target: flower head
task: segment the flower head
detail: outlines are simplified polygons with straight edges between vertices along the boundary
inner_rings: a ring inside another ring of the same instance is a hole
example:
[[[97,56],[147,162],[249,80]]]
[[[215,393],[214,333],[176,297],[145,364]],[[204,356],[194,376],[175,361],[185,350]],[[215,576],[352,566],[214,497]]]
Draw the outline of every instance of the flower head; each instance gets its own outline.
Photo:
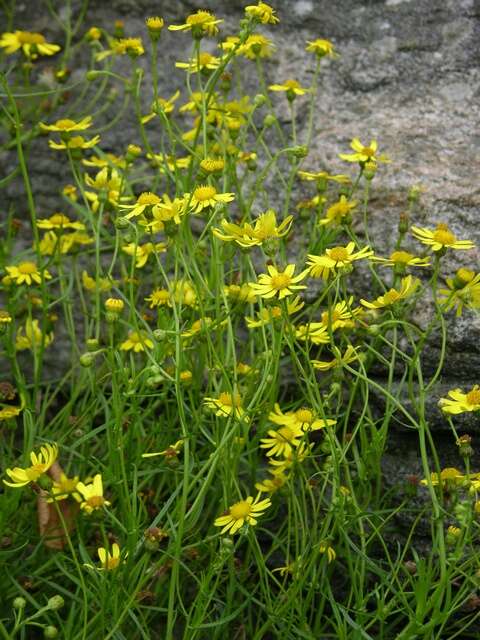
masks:
[[[238,392],[222,392],[217,398],[213,397],[205,397],[203,402],[206,407],[213,410],[218,417],[227,417],[231,416],[248,421],[248,416],[246,416],[243,408],[242,407],[242,398]]]
[[[255,499],[250,495],[245,499],[237,502],[230,507],[225,515],[219,517],[214,521],[214,525],[218,527],[222,527],[221,534],[228,532],[233,535],[246,524],[253,526],[257,524],[257,518],[263,515],[266,510],[272,505],[269,499],[260,500],[260,492]]]
[[[353,241],[344,246],[337,246],[332,248],[326,249],[325,254],[319,256],[315,255],[308,255],[307,265],[310,271],[310,275],[314,277],[321,277],[326,281],[330,274],[340,272],[347,267],[354,261],[362,259],[369,258],[373,255],[373,251],[368,246],[354,253],[355,245]]]
[[[403,269],[405,266],[426,267],[430,266],[430,262],[428,258],[421,258],[402,250],[396,250],[390,254],[389,258],[384,258],[376,256],[371,256],[371,261],[380,263],[381,265],[399,268]]]
[[[197,187],[191,194],[187,192],[184,196],[184,200],[189,209],[196,214],[201,213],[204,209],[215,206],[220,203],[228,203],[234,200],[236,194],[232,193],[218,193],[215,187],[211,185],[204,185]]]
[[[135,266],[139,269],[144,267],[151,256],[166,251],[166,244],[162,242],[156,243],[148,242],[141,245],[131,242],[122,247],[122,250],[129,255],[135,257]]]
[[[37,220],[37,227],[41,229],[52,230],[72,229],[79,230],[84,230],[85,226],[83,223],[71,221],[67,216],[61,213],[55,213],[47,219],[41,219]]]
[[[0,47],[4,49],[6,54],[12,54],[21,49],[25,56],[32,60],[36,59],[38,55],[49,56],[53,55],[61,49],[59,45],[48,43],[43,35],[38,32],[18,31],[3,33],[0,39]]]
[[[439,405],[442,411],[445,413],[456,415],[467,412],[480,411],[480,385],[474,385],[470,391],[466,393],[462,392],[459,388],[449,391],[447,398],[441,398],[439,401]]]
[[[337,57],[338,55],[335,51],[333,43],[331,41],[324,39],[317,39],[313,41],[307,41],[306,51],[313,53],[320,58],[327,56],[332,57]]]
[[[437,252],[449,248],[459,250],[465,250],[474,248],[475,244],[469,240],[458,240],[456,237],[446,224],[442,223],[438,223],[435,230],[413,226],[411,228],[412,235],[426,245],[431,247],[432,251]]]
[[[334,224],[338,225],[341,224],[349,218],[351,212],[359,205],[357,200],[348,201],[345,195],[341,195],[339,200],[330,206],[327,210],[326,217],[321,219],[319,222],[320,226]]]
[[[292,448],[297,448],[304,437],[303,429],[294,421],[288,423],[290,424],[285,424],[276,430],[270,430],[267,432],[269,437],[260,439],[260,448],[267,449],[266,456],[280,456],[285,457],[292,454]]]
[[[82,501],[79,507],[89,515],[94,511],[110,505],[110,502],[106,500],[103,495],[103,486],[101,474],[96,474],[93,479],[92,483],[88,484],[84,484],[83,482],[78,482],[76,486],[76,491],[81,495]]]
[[[418,287],[420,283],[419,279],[409,276],[402,278],[400,290],[392,288],[372,302],[361,299],[360,303],[368,309],[378,309],[390,306],[412,295]]]
[[[17,332],[15,340],[15,347],[17,351],[29,349],[32,351],[39,350],[41,347],[46,348],[52,343],[54,337],[53,332],[43,334],[39,326],[39,321],[36,319],[26,318],[25,327],[20,327]]]
[[[276,92],[286,92],[288,100],[293,100],[297,96],[302,96],[309,92],[310,89],[302,87],[299,82],[293,79],[289,79],[280,84],[275,84],[268,86],[269,90]]]
[[[245,317],[248,330],[249,329],[255,329],[275,322],[283,317],[283,309],[279,306],[270,306],[260,310],[257,314],[257,318]],[[288,316],[292,315],[300,310],[304,307],[304,302],[298,296],[288,301],[287,300],[286,311]],[[252,291],[254,290],[250,287]]]
[[[40,447],[40,453],[31,452],[30,455],[31,466],[24,469],[17,467],[10,469],[6,469],[6,473],[12,482],[5,480],[3,482],[8,486],[16,488],[22,487],[27,485],[31,482],[36,482],[40,476],[47,472],[55,461],[58,455],[58,445],[48,443]]]
[[[213,229],[213,234],[222,241],[228,242],[233,241],[245,248],[261,245],[266,241],[277,239],[286,235],[289,231],[293,220],[293,216],[288,216],[282,221],[280,225],[277,225],[276,215],[274,211],[270,209],[255,220],[255,224],[247,223],[240,225],[229,222],[225,219],[221,221],[222,230],[217,228]]]
[[[447,311],[449,311],[456,307],[456,313],[457,317],[461,316],[464,308],[476,310],[480,308],[480,273],[476,274],[472,271],[467,269],[461,268],[457,272],[454,278],[446,278],[447,289],[439,289],[439,300],[442,307]]]
[[[295,264],[288,264],[284,271],[280,271],[272,265],[267,265],[268,274],[261,274],[258,278],[258,283],[249,283],[255,293],[263,298],[268,299],[278,296],[280,300],[288,296],[293,295],[295,291],[305,289],[307,285],[298,285],[306,276],[309,270],[304,270],[298,275],[294,277],[295,268]]]
[[[189,73],[196,73],[200,71],[205,72],[217,69],[220,65],[222,59],[207,52],[201,52],[198,57],[193,57],[187,62],[176,62],[175,67],[180,68],[187,69]]]
[[[336,347],[333,348],[335,354],[335,358],[329,361],[312,360],[311,362],[314,368],[324,372],[334,368],[340,368],[354,361],[359,359],[359,355],[354,347],[350,345],[348,345],[343,355],[340,350]]]
[[[40,270],[36,263],[28,261],[19,263],[17,266],[9,266],[5,267],[8,275],[4,279],[8,285],[13,281],[18,285],[25,284],[29,286],[33,284],[41,284],[43,279],[51,279],[51,274],[46,270]]]
[[[143,351],[148,348],[148,349],[152,349],[154,345],[152,340],[148,336],[148,335],[145,331],[139,330],[141,331],[129,331],[127,339],[120,344],[120,349],[124,351],[128,351],[132,350],[136,353]]]
[[[358,162],[363,164],[369,162],[377,163],[378,162],[390,162],[389,158],[382,154],[377,156],[377,141],[372,139],[367,147],[363,145],[358,138],[353,138],[350,145],[354,152],[355,153],[344,154],[346,153],[339,154],[340,158],[349,162]]]
[[[48,131],[64,133],[69,133],[73,131],[80,131],[85,130],[92,126],[92,116],[88,116],[79,121],[75,121],[71,119],[63,119],[57,120],[54,124],[50,125],[44,123],[40,123],[40,126],[43,130]]]
[[[291,427],[294,430],[300,430],[303,432],[308,432],[321,429],[336,424],[336,420],[320,418],[313,410],[307,407],[302,407],[294,411],[282,412],[278,403],[274,406],[274,411],[269,414],[268,419],[272,422],[278,425]]]
[[[119,545],[116,543],[112,543],[112,552],[108,551],[108,549],[102,547],[98,548],[97,553],[102,567],[98,570],[112,571],[111,570],[117,569],[121,562],[120,549]]]
[[[257,5],[249,5],[245,7],[245,12],[246,16],[254,19],[263,24],[275,24],[279,22],[279,18],[275,16],[275,10],[269,5],[261,1],[259,1]]]
[[[180,25],[171,25],[167,28],[172,31],[191,31],[194,38],[200,38],[206,35],[213,36],[218,33],[218,26],[216,26],[224,21],[220,19],[217,19],[215,15],[207,11],[199,10],[196,13],[190,14],[187,18],[185,23]]]

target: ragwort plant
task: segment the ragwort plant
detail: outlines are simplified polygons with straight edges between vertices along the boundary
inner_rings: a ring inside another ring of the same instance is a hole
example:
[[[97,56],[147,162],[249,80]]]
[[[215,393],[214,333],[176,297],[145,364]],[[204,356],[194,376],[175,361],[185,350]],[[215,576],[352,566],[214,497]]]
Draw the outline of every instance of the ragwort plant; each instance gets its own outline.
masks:
[[[248,6],[235,36],[221,33],[223,20],[202,9],[167,27],[162,17],[148,17],[144,34],[127,35],[120,20],[112,29],[82,26],[87,10],[57,14],[49,0],[45,6],[66,34],[62,44],[51,43],[41,34],[14,30],[14,8],[5,11],[9,26],[1,37],[3,150],[16,154],[16,166],[0,183],[22,180],[25,198],[2,212],[1,405],[3,484],[1,516],[2,601],[1,638],[224,638],[476,638],[479,595],[478,531],[480,474],[470,467],[470,438],[456,432],[455,415],[480,410],[480,388],[455,389],[439,401],[459,449],[459,468],[441,468],[425,409],[444,368],[447,314],[471,314],[480,308],[480,276],[467,266],[448,278],[442,267],[446,252],[471,250],[473,242],[459,238],[442,222],[425,227],[413,225],[422,189],[412,185],[401,220],[391,224],[396,246],[389,257],[378,255],[368,230],[370,194],[389,159],[373,141],[351,140],[351,150],[338,146],[346,173],[335,174],[308,161],[318,90],[325,62],[339,55],[330,40],[316,39],[305,44],[313,72],[309,87],[291,78],[266,79],[263,59],[275,56],[275,44],[264,32],[280,22],[276,11],[264,2]],[[381,467],[389,433],[397,422],[416,436],[424,477],[404,491],[385,484]],[[63,201],[62,212],[41,210],[31,183],[30,149],[38,143],[70,168],[70,183],[55,185]],[[162,96],[162,78],[171,72],[161,54],[169,38],[180,38],[191,51],[175,64],[185,88]],[[119,156],[102,150],[102,135],[134,112],[138,135]],[[440,336],[440,357],[433,374],[422,366],[422,355],[433,335]],[[90,71],[74,82],[68,70],[82,50],[90,51]],[[424,328],[413,322],[413,310],[430,299],[431,317]],[[417,544],[420,523],[430,529],[429,548]],[[308,103],[306,122],[299,123],[295,111],[300,101]],[[244,70],[257,83],[256,96],[248,95]],[[278,109],[290,109],[289,127],[279,122]],[[28,209],[29,223],[18,218]],[[298,203],[299,190],[310,195]]]

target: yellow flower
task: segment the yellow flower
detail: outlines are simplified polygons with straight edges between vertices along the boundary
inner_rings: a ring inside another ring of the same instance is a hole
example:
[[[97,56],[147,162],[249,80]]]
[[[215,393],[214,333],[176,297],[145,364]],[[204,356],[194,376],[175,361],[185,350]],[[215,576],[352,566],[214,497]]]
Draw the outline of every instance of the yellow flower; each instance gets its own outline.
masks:
[[[232,284],[224,287],[224,291],[226,296],[231,299],[235,301],[252,303],[256,302],[257,298],[251,286],[246,283],[240,285]]]
[[[132,210],[125,216],[128,219],[142,215],[145,211],[150,211],[153,206],[157,205],[161,202],[161,198],[155,194],[150,192],[142,192],[136,201],[134,205],[120,205],[121,210],[128,209]]]
[[[282,318],[283,317],[282,308],[278,306],[274,306],[263,309],[257,313],[257,319],[247,317],[245,318],[248,329],[256,329],[271,323]],[[303,308],[304,303],[297,295],[292,301],[287,301],[287,315],[290,316]]]
[[[21,413],[22,409],[22,407],[9,406],[5,406],[0,409],[0,422],[12,419],[12,418],[16,417]]]
[[[164,306],[171,306],[171,299],[170,294],[168,290],[164,289],[157,288],[147,297],[143,299],[151,304],[148,305],[151,309],[155,307]]]
[[[474,309],[480,309],[480,274],[475,274],[472,270],[464,269],[458,269],[455,277],[446,279],[448,289],[439,289],[439,301],[446,311],[450,311],[455,307],[457,308],[456,313],[457,317],[462,316],[463,308]]]
[[[178,170],[187,168],[190,166],[192,157],[188,156],[178,158],[174,156],[165,154],[155,154],[147,153],[146,156],[151,162],[154,167],[158,168],[161,173],[164,174],[169,173],[166,171],[175,172]]]
[[[268,299],[278,296],[280,300],[292,294],[297,290],[306,289],[306,285],[298,285],[306,276],[309,270],[304,270],[298,275],[294,277],[295,268],[295,264],[288,264],[284,271],[279,271],[272,265],[267,265],[268,274],[261,274],[258,278],[258,283],[249,283],[255,293],[263,298]]]
[[[214,526],[223,527],[219,534],[228,533],[233,536],[245,523],[251,526],[257,525],[257,517],[264,515],[265,510],[271,506],[271,501],[268,499],[260,500],[260,492],[255,499],[251,496],[234,504],[228,509],[228,513],[215,519]]]
[[[161,253],[166,251],[166,244],[161,242],[159,243],[154,243],[150,242],[140,245],[133,242],[124,246],[122,250],[129,255],[135,257],[136,261],[136,268],[141,268],[145,266],[150,256],[157,253]]]
[[[268,86],[269,90],[277,92],[286,92],[289,99],[294,99],[297,95],[302,96],[311,91],[310,89],[302,87],[298,81],[292,79],[288,79],[281,84],[275,84]]]
[[[314,53],[320,58],[325,56],[336,57],[339,55],[334,51],[334,46],[331,41],[324,39],[316,39],[313,41],[307,41],[306,51]]]
[[[342,174],[330,174],[326,171],[312,172],[300,170],[296,173],[302,180],[311,181],[331,181],[335,182],[339,184],[348,184],[352,181],[349,176]]]
[[[308,444],[303,442],[296,448],[292,448],[291,453],[287,455],[286,453],[283,458],[277,459],[270,457],[268,461],[269,465],[274,468],[268,470],[269,472],[275,475],[283,474],[292,468],[297,463],[303,462],[309,455],[313,446],[313,443]]]
[[[465,477],[455,468],[444,468],[439,475],[433,471],[431,474],[431,485],[436,486],[441,485],[445,487],[449,485],[458,485],[463,484]],[[427,479],[422,479],[419,484],[426,486],[429,484]]]
[[[49,230],[54,229],[70,229],[81,230],[85,229],[85,225],[79,222],[73,222],[65,215],[61,213],[56,213],[49,217],[49,218],[37,220],[37,227],[41,229],[45,229]]]
[[[82,482],[78,482],[76,486],[77,492],[81,495],[82,501],[79,507],[89,515],[95,510],[100,509],[105,506],[110,506],[111,503],[104,498],[103,493],[103,486],[101,474],[96,474],[93,479],[93,482],[87,485]]]
[[[217,69],[220,65],[221,59],[207,52],[201,52],[198,57],[191,58],[188,62],[176,62],[175,65],[178,69],[179,68],[187,69],[189,73],[196,73],[200,71],[205,71]]]
[[[162,195],[163,201],[159,203],[152,208],[152,213],[153,221],[146,226],[153,233],[160,231],[164,228],[164,223],[173,221],[178,226],[181,222],[181,218],[186,212],[186,204],[184,198],[174,198],[173,200],[166,194]]]
[[[48,125],[44,123],[40,123],[40,127],[45,131],[49,131],[65,133],[69,133],[73,131],[80,131],[85,130],[92,126],[92,117],[88,116],[77,122],[71,119],[63,119],[57,120],[53,125]]]
[[[72,233],[58,235],[58,233],[54,231],[47,231],[39,242],[39,252],[43,255],[53,255],[58,252],[62,254],[67,254],[77,244],[82,245],[91,244],[95,240],[79,230]]]
[[[342,354],[338,348],[334,347],[334,352],[336,356],[333,360],[329,361],[325,361],[313,360],[311,362],[314,368],[323,371],[327,371],[330,369],[338,367],[342,367],[358,359],[359,355],[353,346],[348,345],[344,354]]]
[[[143,43],[141,38],[133,37],[128,38],[123,38],[113,42],[112,47],[112,52],[117,55],[129,55],[135,57],[139,56],[144,54],[144,50]],[[96,58],[100,59],[100,55]]]
[[[268,430],[267,434],[269,437],[260,439],[260,448],[269,450],[265,453],[268,457],[273,456],[280,456],[287,457],[292,453],[292,449],[298,447],[304,436],[303,430],[294,423],[282,426],[277,430]]]
[[[293,216],[287,216],[283,222],[277,226],[276,212],[270,209],[255,220],[255,225],[248,223],[241,225],[231,223],[224,219],[220,223],[224,232],[217,228],[213,229],[213,234],[222,241],[228,242],[233,241],[245,248],[262,245],[263,242],[283,237],[289,232],[293,220]]]
[[[118,171],[109,167],[105,167],[97,173],[94,180],[86,174],[85,181],[88,186],[100,192],[96,193],[89,191],[85,191],[85,196],[92,204],[92,211],[95,213],[100,209],[100,203],[99,194],[106,195],[107,201],[113,206],[117,205],[123,184],[123,180]]]
[[[93,138],[89,140],[85,140],[82,136],[74,136],[66,140],[59,143],[54,142],[53,140],[49,140],[49,147],[55,150],[80,149],[88,149],[93,147],[98,144],[100,140],[100,136],[98,135]]]
[[[208,185],[199,186],[191,194],[187,192],[184,196],[184,200],[187,206],[192,212],[197,214],[202,212],[206,208],[215,206],[219,203],[228,203],[234,200],[236,194],[232,193],[218,193],[215,187]]]
[[[426,267],[430,266],[430,262],[428,258],[421,258],[402,250],[398,250],[391,253],[389,258],[384,258],[376,256],[371,257],[372,262],[377,262],[386,266],[399,267],[403,268],[407,266]]]
[[[142,117],[141,120],[142,124],[145,124],[161,113],[166,114],[172,113],[175,107],[175,102],[180,97],[180,92],[178,89],[171,97],[167,99],[159,97],[152,105],[151,109],[151,113]]]
[[[268,471],[272,476],[272,478],[266,478],[260,482],[255,483],[255,487],[259,492],[264,493],[273,493],[280,489],[287,482],[288,478],[283,472],[279,473],[275,473],[271,470]]]
[[[20,31],[2,33],[0,40],[0,47],[4,49],[6,54],[12,54],[21,49],[27,58],[36,59],[39,55],[50,56],[60,51],[60,46],[46,42],[45,38],[42,34],[25,31]]]
[[[105,309],[109,312],[118,314],[119,313],[124,309],[125,304],[123,300],[122,299],[114,298],[108,298],[105,302]]]
[[[82,283],[85,289],[89,291],[96,291],[97,289],[102,292],[106,292],[110,290],[115,282],[111,280],[112,279],[99,277],[98,282],[85,271],[82,271]]]
[[[318,547],[319,553],[324,554],[326,554],[328,563],[330,564],[332,562],[336,559],[336,553],[333,547],[327,542],[321,542]]]
[[[145,331],[139,330],[141,331],[129,331],[128,337],[125,341],[120,344],[120,349],[126,351],[132,350],[137,353],[143,351],[147,348],[152,349],[154,345],[152,340],[148,336],[148,335]]]
[[[309,268],[311,277],[321,277],[326,281],[332,271],[334,275],[339,271],[350,265],[354,261],[366,258],[370,258],[374,252],[367,246],[355,253],[354,254],[355,244],[353,241],[344,246],[337,246],[326,250],[324,254],[319,256],[309,254],[307,264]]]
[[[10,324],[12,321],[12,317],[10,313],[6,310],[4,309],[0,309],[0,327],[3,325]]]
[[[204,158],[200,163],[200,168],[204,171],[209,174],[216,173],[223,171],[225,164],[223,159],[219,158]]]
[[[349,154],[339,154],[339,157],[344,160],[351,162],[358,162],[362,163],[371,162],[390,162],[389,158],[384,155],[377,155],[377,140],[371,140],[369,146],[364,146],[357,137],[352,140],[350,145],[354,152]]]
[[[158,16],[153,16],[151,17],[146,18],[146,25],[149,32],[158,33],[162,30],[164,26],[164,19]]]
[[[353,295],[347,300],[343,300],[335,304],[335,306],[323,312],[321,318],[322,318],[321,323],[325,328],[329,328],[333,331],[339,328],[352,327],[354,326],[354,317],[362,313],[362,309],[359,307],[352,309],[353,301]]]
[[[94,42],[100,40],[102,36],[102,32],[100,28],[94,26],[89,29],[85,34],[85,39],[86,37],[87,41]]]
[[[51,274],[46,270],[40,270],[35,262],[20,262],[17,266],[10,266],[4,267],[8,274],[4,279],[5,284],[10,284],[13,280],[17,285],[24,284],[29,286],[33,284],[41,284],[42,279],[51,279]]]
[[[184,31],[191,30],[193,37],[201,37],[204,35],[213,36],[218,33],[218,29],[217,25],[223,22],[223,20],[217,19],[215,15],[207,11],[199,10],[197,12],[188,16],[185,23],[181,25],[171,25],[167,28],[172,31]]]
[[[15,347],[17,351],[29,349],[32,351],[42,348],[40,347],[46,348],[50,345],[54,338],[53,332],[43,335],[39,327],[39,321],[35,319],[33,320],[29,318],[26,321],[24,328],[19,328],[16,335],[15,343]]]
[[[226,417],[233,416],[238,419],[244,419],[244,421],[248,422],[248,416],[246,416],[243,408],[242,407],[242,398],[238,392],[221,392],[218,398],[210,397],[205,397],[203,403],[208,408],[213,410],[218,417]]]
[[[180,279],[174,282],[172,286],[173,296],[174,301],[178,304],[184,306],[182,305],[193,307],[197,306],[197,295],[195,290],[191,283],[187,280]]]
[[[413,226],[411,228],[412,235],[422,242],[424,244],[431,247],[433,251],[440,251],[444,249],[449,248],[460,250],[474,249],[475,245],[472,241],[466,240],[457,240],[456,236],[451,231],[447,225],[443,223],[439,223],[434,231],[424,228]]]
[[[295,337],[301,341],[309,341],[317,345],[330,343],[330,334],[327,327],[325,326],[323,322],[309,322],[311,323],[299,325],[295,330]]]
[[[247,39],[243,45],[238,48],[238,53],[249,59],[253,60],[257,58],[266,58],[271,56],[275,48],[271,40],[268,38],[260,34],[251,34]]]
[[[409,276],[402,278],[400,290],[392,288],[384,294],[378,297],[375,301],[371,302],[361,299],[360,303],[369,309],[378,309],[393,305],[399,301],[411,296],[419,286],[420,282],[417,278],[413,278],[410,274]]]
[[[78,199],[78,191],[76,186],[71,184],[67,184],[62,190],[62,193],[66,198],[72,202],[76,202]]]
[[[126,159],[122,156],[117,156],[111,153],[106,153],[101,157],[93,156],[87,160],[86,158],[82,159],[82,164],[89,167],[103,168],[110,167],[113,165],[122,169],[126,168]]]
[[[172,458],[177,457],[183,446],[185,440],[181,439],[177,441],[172,445],[168,446],[164,451],[158,452],[146,453],[142,454],[142,458],[146,458],[158,456],[163,456],[167,458]]]
[[[97,553],[102,567],[98,570],[103,570],[108,571],[115,570],[119,566],[121,561],[120,552],[120,546],[116,543],[112,543],[112,554],[107,549],[102,547],[98,548]]]
[[[76,490],[80,478],[77,476],[69,478],[62,472],[59,480],[55,480],[51,489],[52,497],[47,499],[47,502],[52,502],[66,499],[71,496],[79,503],[83,500],[80,495]]]
[[[318,207],[326,202],[326,198],[318,194],[310,199],[300,201],[296,206],[296,209],[300,211],[305,210],[311,210],[318,209]]]
[[[300,430],[306,432],[317,430],[336,424],[336,420],[320,418],[309,407],[303,407],[295,411],[290,411],[283,414],[278,403],[274,405],[274,411],[270,412],[268,419],[274,423],[283,426],[289,426],[295,431]]]
[[[319,222],[320,226],[332,224],[342,224],[347,217],[349,216],[351,211],[357,207],[358,201],[354,200],[350,201],[343,195],[341,195],[339,200],[328,208],[326,213],[326,217],[321,219]]]
[[[254,19],[264,24],[275,24],[279,22],[279,18],[275,16],[275,11],[272,7],[265,3],[260,0],[257,5],[249,5],[245,7],[245,12],[246,16]]]
[[[31,466],[25,469],[17,467],[10,469],[6,469],[6,473],[12,481],[3,480],[4,484],[11,487],[18,488],[27,485],[31,482],[36,482],[40,476],[47,472],[55,461],[58,455],[58,445],[48,443],[40,447],[40,453],[31,452],[30,455]]]
[[[474,385],[470,392],[464,393],[458,388],[448,392],[448,398],[441,398],[439,401],[439,405],[443,412],[455,415],[467,412],[480,411],[480,389],[479,385]]]

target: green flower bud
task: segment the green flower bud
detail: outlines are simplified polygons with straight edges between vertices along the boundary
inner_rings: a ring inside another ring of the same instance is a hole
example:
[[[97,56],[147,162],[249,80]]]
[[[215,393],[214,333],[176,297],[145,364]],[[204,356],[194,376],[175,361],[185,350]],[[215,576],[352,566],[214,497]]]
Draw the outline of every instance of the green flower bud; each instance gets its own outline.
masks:
[[[16,597],[13,601],[13,608],[18,610],[23,609],[26,605],[26,600],[22,597]]]
[[[48,626],[44,628],[44,637],[48,639],[52,639],[58,637],[58,630],[55,626],[51,625],[48,625]]]
[[[65,603],[64,598],[60,595],[57,594],[49,599],[47,604],[50,609],[54,610],[58,610],[63,607]]]

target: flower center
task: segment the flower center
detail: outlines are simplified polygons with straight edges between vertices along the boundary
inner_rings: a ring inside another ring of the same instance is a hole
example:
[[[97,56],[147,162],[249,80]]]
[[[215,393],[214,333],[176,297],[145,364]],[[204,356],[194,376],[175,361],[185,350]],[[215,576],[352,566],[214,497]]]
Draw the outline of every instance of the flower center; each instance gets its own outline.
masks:
[[[458,470],[455,468],[446,468],[442,470],[440,475],[442,480],[454,480],[460,475]]]
[[[70,222],[68,217],[62,214],[58,213],[53,215],[52,215],[49,220],[52,225],[57,226],[63,226],[69,223]]]
[[[251,512],[251,506],[249,502],[245,501],[240,501],[236,503],[230,507],[230,516],[236,520],[239,520],[247,517]]]
[[[276,433],[276,439],[281,442],[286,442],[284,441],[290,442],[294,437],[294,433],[293,431],[290,427],[286,426],[282,426]]]
[[[138,197],[137,202],[137,204],[144,205],[152,205],[159,204],[161,201],[159,197],[155,194],[150,192],[144,192]]]
[[[189,15],[186,20],[186,23],[190,25],[200,25],[207,24],[213,20],[213,16],[209,13],[205,11],[200,11],[195,14]]]
[[[103,505],[105,501],[103,497],[104,496],[92,496],[86,500],[87,504],[93,508],[99,508]]]
[[[69,119],[61,119],[56,122],[55,125],[58,129],[67,130],[73,127],[77,124],[73,120]]]
[[[37,267],[35,263],[31,262],[22,262],[18,267],[18,271],[22,274],[29,274],[34,273],[37,271]]]
[[[466,396],[467,402],[470,405],[475,405],[480,404],[480,390],[478,387],[474,387]]]
[[[114,557],[108,557],[105,564],[105,569],[110,570],[117,568],[119,564],[120,560],[120,558]]]
[[[207,52],[201,52],[199,56],[199,64],[200,66],[204,66],[210,63],[214,60],[214,56]]]
[[[29,468],[25,470],[26,474],[30,481],[35,481],[44,473],[45,469],[45,465],[43,464],[36,464],[38,465],[34,465]]]
[[[396,251],[391,254],[390,259],[392,261],[395,263],[406,264],[414,257],[413,255],[405,251]]]
[[[433,239],[440,244],[445,245],[443,246],[451,245],[455,243],[456,239],[455,235],[449,230],[447,225],[443,224],[438,224],[436,230],[433,235]]]
[[[313,417],[312,413],[309,409],[305,408],[304,408],[297,410],[295,415],[296,415],[297,420],[302,423],[310,423],[313,421]]]
[[[349,254],[346,248],[342,247],[334,247],[336,248],[332,248],[329,252],[329,257],[336,262],[348,261],[349,259]]]
[[[41,44],[45,42],[44,36],[38,33],[34,33],[28,32],[23,31],[18,34],[18,39],[20,43],[27,44]]]
[[[289,89],[293,89],[300,88],[300,85],[298,81],[291,79],[284,81],[284,86],[288,88]]]
[[[399,292],[394,289],[390,289],[384,296],[385,303],[392,304],[395,302],[401,297]]]
[[[291,278],[288,274],[284,273],[279,273],[279,274],[271,278],[271,284],[274,289],[279,290],[287,288],[291,282]]]
[[[213,199],[217,192],[213,186],[202,186],[195,189],[194,194],[195,199],[200,202],[204,202]]]
[[[375,152],[371,147],[363,147],[362,151],[362,155],[364,155],[370,158],[374,156]]]

